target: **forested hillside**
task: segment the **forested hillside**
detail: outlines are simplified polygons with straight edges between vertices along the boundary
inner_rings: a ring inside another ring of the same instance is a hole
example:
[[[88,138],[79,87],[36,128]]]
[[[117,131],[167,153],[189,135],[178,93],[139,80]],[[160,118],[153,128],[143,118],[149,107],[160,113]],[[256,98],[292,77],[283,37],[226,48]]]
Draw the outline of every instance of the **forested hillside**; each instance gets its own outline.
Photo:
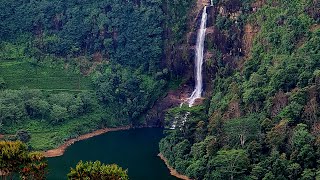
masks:
[[[166,130],[166,137],[160,141],[160,152],[168,159],[168,163],[180,173],[194,179],[306,179],[320,179],[320,116],[319,112],[320,102],[320,1],[313,0],[212,0],[213,5],[207,8],[208,17],[204,59],[204,98],[191,108],[185,106],[166,109],[184,101],[184,96],[189,96],[193,85],[193,65],[196,34],[203,5],[208,5],[211,1],[181,0],[42,0],[37,1],[13,0],[1,0],[0,8],[0,138],[25,141],[30,149],[44,150],[58,146],[66,140],[99,128],[122,126],[147,126],[164,123],[159,114],[166,113],[165,123],[169,126],[175,121],[178,125],[175,130]],[[157,109],[153,106],[160,101],[163,107]],[[171,104],[170,98],[177,100]],[[173,93],[166,97],[168,91]]]
[[[210,14],[214,20],[214,28],[208,28],[206,55],[206,68],[212,78],[207,80],[207,91],[212,89],[203,105],[192,108],[174,108],[169,111],[166,118],[167,122],[188,120],[176,130],[167,131],[167,137],[160,142],[160,151],[177,171],[188,176],[193,179],[289,179],[320,179],[319,160],[320,156],[319,115],[320,96],[319,92],[320,44],[320,6],[319,1],[311,0],[268,0],[254,1],[220,0],[215,2]]]
[[[42,54],[53,54],[61,57],[76,57],[82,55],[92,55],[95,53],[96,58],[101,58],[122,64],[137,67],[143,66],[143,70],[156,71],[159,63],[162,52],[162,29],[161,24],[164,18],[160,6],[162,1],[114,1],[110,0],[102,1],[63,1],[55,0],[53,1],[33,1],[29,2],[21,1],[6,1],[2,3],[0,8],[6,11],[1,11],[1,32],[0,36],[2,40],[18,42],[24,42],[30,52],[40,56],[38,60],[41,60]]]
[[[171,73],[166,64],[164,48],[172,40],[165,40],[167,36],[175,37],[185,31],[185,23],[183,18],[187,17],[185,8],[192,3],[188,1],[175,2],[156,0],[127,1],[109,0],[98,1],[94,0],[69,0],[65,1],[59,0],[27,1],[21,0],[15,1],[1,1],[0,6],[0,113],[0,134],[6,134],[5,138],[13,140],[18,139],[29,142],[30,148],[41,149],[52,148],[60,144],[65,140],[93,130],[99,128],[127,125],[138,126],[148,126],[149,122],[145,121],[144,116],[154,103],[168,88],[168,81]]]

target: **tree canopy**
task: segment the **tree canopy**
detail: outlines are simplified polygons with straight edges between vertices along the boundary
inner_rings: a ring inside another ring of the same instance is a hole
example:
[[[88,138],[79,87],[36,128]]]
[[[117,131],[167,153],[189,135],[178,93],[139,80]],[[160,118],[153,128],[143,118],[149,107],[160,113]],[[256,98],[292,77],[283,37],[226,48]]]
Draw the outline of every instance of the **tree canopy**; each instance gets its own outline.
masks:
[[[45,158],[42,153],[36,152],[29,152],[26,145],[19,141],[12,142],[10,141],[6,142],[4,141],[0,141],[0,173],[2,177],[8,177],[12,178],[14,174],[19,174],[22,179],[26,179],[41,180],[45,179],[45,176],[47,172],[47,163]]]
[[[97,179],[106,180],[128,180],[127,170],[123,170],[122,168],[115,164],[109,165],[102,164],[100,161],[90,162],[84,162],[80,161],[76,166],[75,168],[71,168],[70,173],[67,175],[69,180],[80,180],[84,179],[93,180]]]

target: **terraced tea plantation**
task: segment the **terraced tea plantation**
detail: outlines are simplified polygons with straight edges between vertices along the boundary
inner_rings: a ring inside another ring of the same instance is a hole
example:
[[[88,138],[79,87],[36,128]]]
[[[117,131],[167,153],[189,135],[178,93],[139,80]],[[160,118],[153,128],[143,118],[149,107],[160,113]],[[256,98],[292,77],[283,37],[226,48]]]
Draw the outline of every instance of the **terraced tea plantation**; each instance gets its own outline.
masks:
[[[32,89],[37,89],[49,91],[84,91],[91,90],[91,81],[90,77],[87,77],[73,71],[71,71],[66,68],[61,64],[57,65],[45,64],[44,65],[34,64],[25,60],[21,61],[17,60],[11,60],[1,61],[0,59],[0,75],[4,80],[8,89],[19,89],[25,87]]]

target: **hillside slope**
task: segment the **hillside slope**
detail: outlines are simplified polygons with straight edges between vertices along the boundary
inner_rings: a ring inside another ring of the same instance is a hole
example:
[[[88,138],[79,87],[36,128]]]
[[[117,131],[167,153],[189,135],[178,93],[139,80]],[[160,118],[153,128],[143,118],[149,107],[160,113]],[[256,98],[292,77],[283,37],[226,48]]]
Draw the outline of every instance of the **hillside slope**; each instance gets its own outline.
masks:
[[[171,42],[163,40],[170,33],[176,40],[178,35],[184,32],[184,25],[185,9],[192,3],[188,1],[175,2],[158,0],[135,0],[129,1],[107,0],[90,0],[76,1],[72,0],[34,1],[17,0],[0,3],[0,134],[6,134],[5,138],[11,140],[19,139],[29,143],[30,148],[41,150],[55,147],[67,140],[99,128],[127,125],[134,126],[159,126],[158,120],[148,122],[144,117],[148,110],[154,105],[156,100],[170,88],[168,82],[171,72],[166,66],[164,55],[164,47]]]
[[[160,143],[160,151],[168,160],[170,165],[179,172],[188,176],[193,179],[319,179],[319,154],[320,150],[319,117],[318,111],[320,103],[319,85],[320,55],[320,19],[319,2],[312,0],[277,0],[241,1],[222,0],[214,2],[214,6],[209,9],[209,17],[213,22],[213,27],[209,25],[207,39],[205,72],[207,85],[206,94],[210,93],[203,105],[193,108],[179,107],[169,110],[165,121],[183,121],[186,116],[186,112],[190,112],[184,125],[174,130],[168,131],[166,137]]]

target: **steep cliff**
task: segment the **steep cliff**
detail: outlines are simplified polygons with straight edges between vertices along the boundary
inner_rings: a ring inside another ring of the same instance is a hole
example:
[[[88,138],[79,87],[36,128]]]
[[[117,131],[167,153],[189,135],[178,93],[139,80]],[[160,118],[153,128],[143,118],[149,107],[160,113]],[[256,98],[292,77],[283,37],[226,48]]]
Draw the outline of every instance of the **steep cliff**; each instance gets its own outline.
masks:
[[[175,83],[175,89],[170,89],[166,95],[158,100],[146,117],[148,125],[164,124],[163,120],[168,109],[179,106],[182,103],[191,95],[194,84],[194,70],[195,48],[197,38],[197,34],[200,24],[203,7],[207,5],[207,11],[208,15],[206,36],[205,45],[203,73],[204,81],[204,87],[203,96],[208,100],[211,96],[213,88],[212,83],[219,71],[230,72],[234,69],[240,69],[244,62],[248,58],[253,42],[253,38],[258,30],[250,24],[245,24],[244,18],[253,10],[244,10],[242,6],[248,6],[247,2],[242,4],[240,1],[235,3],[218,3],[211,7],[211,1],[207,0],[197,0],[185,7],[181,14],[176,14],[184,17],[185,22],[180,24],[180,30],[175,33],[171,30],[172,26],[168,25],[165,38],[167,43],[165,47],[165,56],[164,63],[171,73],[171,81]],[[177,6],[182,6],[183,3],[179,4],[172,4],[168,3],[167,6],[173,8],[177,8]],[[203,99],[198,99],[196,104],[202,104]],[[178,34],[182,36],[178,39],[173,38]],[[167,16],[172,17],[167,10]]]

